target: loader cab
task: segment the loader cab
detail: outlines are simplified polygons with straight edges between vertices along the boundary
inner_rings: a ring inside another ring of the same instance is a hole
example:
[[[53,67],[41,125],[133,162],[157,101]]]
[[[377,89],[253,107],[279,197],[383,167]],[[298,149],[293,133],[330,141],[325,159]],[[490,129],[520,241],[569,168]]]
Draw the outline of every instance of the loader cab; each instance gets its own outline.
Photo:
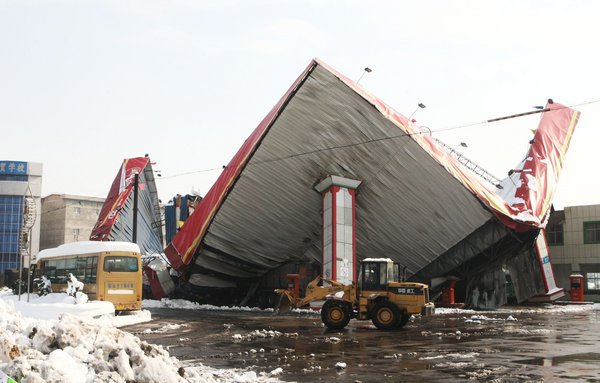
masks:
[[[367,258],[362,261],[359,277],[360,289],[362,291],[387,291],[389,282],[395,281],[394,274],[394,265],[393,261],[387,258]]]

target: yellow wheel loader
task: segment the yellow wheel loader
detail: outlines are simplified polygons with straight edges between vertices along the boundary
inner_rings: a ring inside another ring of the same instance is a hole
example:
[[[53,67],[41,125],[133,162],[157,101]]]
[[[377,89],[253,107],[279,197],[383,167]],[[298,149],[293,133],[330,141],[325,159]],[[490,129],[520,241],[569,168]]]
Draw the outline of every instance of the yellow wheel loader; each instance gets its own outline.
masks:
[[[388,330],[404,326],[412,314],[430,315],[434,313],[434,304],[429,301],[429,290],[426,284],[407,282],[399,282],[393,260],[386,258],[366,258],[360,264],[358,284],[345,285],[339,282],[318,277],[307,285],[305,298],[296,297],[290,290],[281,289],[275,290],[279,294],[279,301],[275,311],[279,313],[306,306],[311,302],[325,300],[321,310],[321,317],[324,324],[330,329],[342,330],[349,322],[352,317],[361,320],[371,320],[378,329]],[[322,280],[324,286],[318,286]]]

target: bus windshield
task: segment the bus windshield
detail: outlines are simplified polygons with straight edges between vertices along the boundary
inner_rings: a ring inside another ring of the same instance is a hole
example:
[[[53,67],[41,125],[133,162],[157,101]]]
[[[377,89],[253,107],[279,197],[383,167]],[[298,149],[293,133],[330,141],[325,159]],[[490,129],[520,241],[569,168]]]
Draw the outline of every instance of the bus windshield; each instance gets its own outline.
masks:
[[[138,272],[138,262],[136,257],[128,256],[106,256],[104,259],[104,263],[103,267],[104,271],[109,272]]]

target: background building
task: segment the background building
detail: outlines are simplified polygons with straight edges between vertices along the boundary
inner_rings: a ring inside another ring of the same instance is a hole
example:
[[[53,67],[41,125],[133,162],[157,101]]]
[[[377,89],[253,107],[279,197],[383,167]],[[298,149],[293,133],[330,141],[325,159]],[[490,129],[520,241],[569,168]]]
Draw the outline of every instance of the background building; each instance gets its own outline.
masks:
[[[62,244],[80,241],[85,241],[89,240],[91,232],[98,218],[101,209],[105,200],[104,198],[80,196],[65,194],[52,194],[42,198],[42,202],[40,250],[56,247]]]
[[[19,268],[21,252],[24,256],[24,266],[29,266],[29,255],[35,257],[39,251],[40,221],[41,202],[42,164],[17,161],[9,161],[1,160],[0,165],[0,272],[4,275],[4,270],[10,268]]]
[[[584,276],[584,291],[586,300],[600,301],[600,205],[591,205],[587,206],[579,206],[567,207],[563,210],[553,212],[546,229],[546,235],[558,286],[570,290],[569,275],[578,273]]]

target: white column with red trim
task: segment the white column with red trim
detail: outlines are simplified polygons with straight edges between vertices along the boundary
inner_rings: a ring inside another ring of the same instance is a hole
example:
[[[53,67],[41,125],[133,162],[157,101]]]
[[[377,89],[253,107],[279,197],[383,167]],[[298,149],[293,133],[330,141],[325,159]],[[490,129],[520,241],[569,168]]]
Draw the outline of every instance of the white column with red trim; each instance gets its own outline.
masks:
[[[536,240],[536,252],[539,262],[545,289],[545,294],[536,295],[528,299],[528,302],[535,303],[551,303],[565,296],[566,296],[565,289],[557,287],[552,264],[550,258],[546,237],[544,228],[540,231]]]
[[[356,275],[355,204],[355,191],[362,181],[336,176],[329,176],[318,184],[315,189],[322,194],[322,274],[324,279],[331,279],[346,284],[355,282]]]

